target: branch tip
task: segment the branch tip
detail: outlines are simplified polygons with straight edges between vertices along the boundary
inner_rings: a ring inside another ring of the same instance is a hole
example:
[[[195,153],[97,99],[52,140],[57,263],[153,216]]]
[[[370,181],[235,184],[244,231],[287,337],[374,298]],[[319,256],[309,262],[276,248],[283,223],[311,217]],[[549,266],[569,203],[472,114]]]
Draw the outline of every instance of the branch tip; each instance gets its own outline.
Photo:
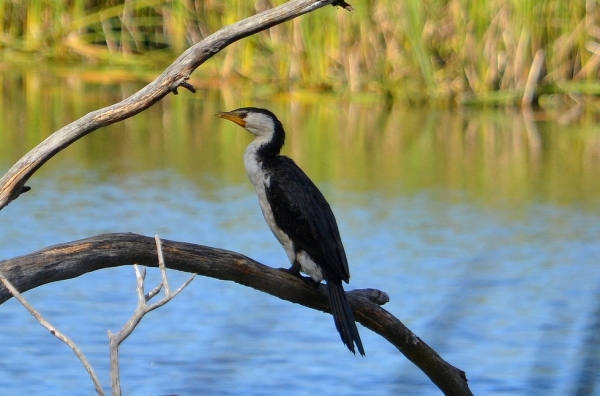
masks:
[[[153,298],[154,297],[162,290],[163,284],[161,283],[159,283],[155,288],[148,292],[145,296],[145,300],[146,302]]]
[[[194,87],[190,83],[186,82],[185,82],[181,84],[182,87],[188,89],[190,92],[195,93],[196,93],[196,91]]]
[[[343,0],[337,0],[332,3],[332,6],[339,6],[348,11],[351,12],[354,10],[353,6],[347,3]]]
[[[136,276],[137,281],[138,279],[138,284],[140,280],[141,281],[143,282],[145,279],[147,271],[145,267],[141,267],[136,264],[133,265]]]
[[[389,295],[386,293],[380,290],[374,289],[366,289],[362,292],[364,292],[364,296],[370,301],[380,306],[384,305],[390,301]]]
[[[171,90],[174,95],[178,95],[178,88],[181,87],[186,89],[193,93],[196,93],[196,91],[194,87],[189,83],[185,81],[184,81],[180,83]]]

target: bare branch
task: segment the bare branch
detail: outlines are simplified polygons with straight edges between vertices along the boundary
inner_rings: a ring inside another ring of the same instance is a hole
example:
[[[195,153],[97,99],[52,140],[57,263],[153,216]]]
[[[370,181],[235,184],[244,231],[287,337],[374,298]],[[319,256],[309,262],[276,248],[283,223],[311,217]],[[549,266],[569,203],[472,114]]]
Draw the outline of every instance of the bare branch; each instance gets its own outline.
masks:
[[[158,294],[162,289],[163,285],[162,283],[159,283],[157,286],[145,295],[145,301],[148,301]]]
[[[8,290],[29,312],[29,313],[35,317],[37,321],[53,335],[70,347],[81,362],[93,381],[97,394],[101,396],[105,396],[100,383],[92,367],[85,356],[73,341],[58,330],[46,320],[42,316],[36,309],[31,306],[28,302],[10,282],[5,276],[1,270],[0,272],[0,280]]]
[[[195,278],[196,274],[194,274],[189,278],[177,289],[172,293],[171,298],[173,298],[177,296],[190,282]]]
[[[337,0],[332,3],[333,6],[339,6],[345,9],[350,12],[354,10],[354,9],[351,5],[347,3],[343,0]]]
[[[168,296],[170,295],[170,290],[168,282],[167,277],[164,260],[164,257],[162,249],[162,244],[160,239],[158,235],[155,235],[155,239],[158,258],[158,262],[161,274],[162,282],[165,291],[165,295]]]
[[[150,267],[157,267],[155,238],[130,233],[100,235],[81,240],[53,246],[28,255],[0,262],[0,268],[20,290],[27,290],[47,283],[76,277],[95,270],[123,265],[134,262]],[[298,278],[283,271],[266,266],[238,253],[194,244],[162,240],[162,248],[168,268],[234,282],[310,308],[331,313],[325,285],[314,289]],[[464,372],[446,362],[431,348],[390,313],[378,305],[388,301],[386,293],[373,289],[350,291],[347,296],[357,321],[386,339],[418,367],[447,395],[471,395]],[[12,296],[0,286],[0,304]]]
[[[55,132],[29,152],[10,168],[0,180],[0,210],[21,194],[31,189],[24,184],[41,166],[56,154],[74,142],[93,131],[133,116],[145,110],[172,92],[176,94],[179,86],[194,92],[194,88],[188,81],[192,72],[207,60],[233,42],[333,3],[335,0],[291,0],[279,6],[265,11],[228,26],[224,27],[188,49],[181,55],[160,75],[156,79],[136,93],[116,104],[91,112],[77,120]],[[347,3],[337,0],[335,3],[347,8]]]
[[[144,294],[144,283],[146,272],[145,268],[139,268],[137,264],[133,266],[136,277],[136,291],[138,298],[137,306],[134,312],[130,318],[120,331],[115,334],[108,331],[110,353],[111,373],[111,387],[113,396],[121,396],[121,391],[118,352],[120,344],[129,336],[147,313],[166,304],[170,301],[194,279],[195,274],[190,277],[179,287],[175,293],[171,294],[168,282],[162,249],[162,244],[160,239],[157,234],[155,237],[159,266],[161,273],[162,282],[153,289],[148,294]],[[146,304],[148,301],[158,294],[162,287],[165,292],[165,296],[157,302],[151,305]]]
[[[145,303],[146,301],[146,297],[144,294],[144,282],[146,274],[146,270],[145,268],[139,269],[137,265],[133,265],[136,277],[136,290],[138,298],[138,306]]]

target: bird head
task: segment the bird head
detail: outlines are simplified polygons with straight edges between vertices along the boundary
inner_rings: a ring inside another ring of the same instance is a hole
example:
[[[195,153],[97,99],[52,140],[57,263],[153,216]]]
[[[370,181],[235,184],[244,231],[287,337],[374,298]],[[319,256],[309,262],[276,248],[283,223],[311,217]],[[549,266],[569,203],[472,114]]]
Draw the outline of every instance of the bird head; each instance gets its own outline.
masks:
[[[281,123],[273,113],[266,109],[249,107],[246,107],[227,112],[219,112],[215,114],[217,117],[229,120],[239,125],[257,137],[270,138],[278,127],[281,127]]]
[[[214,114],[218,117],[232,121],[241,126],[256,137],[251,145],[259,148],[259,155],[266,157],[278,155],[284,144],[285,138],[285,133],[282,124],[273,113],[266,109],[250,107],[246,107],[227,112],[221,112]]]

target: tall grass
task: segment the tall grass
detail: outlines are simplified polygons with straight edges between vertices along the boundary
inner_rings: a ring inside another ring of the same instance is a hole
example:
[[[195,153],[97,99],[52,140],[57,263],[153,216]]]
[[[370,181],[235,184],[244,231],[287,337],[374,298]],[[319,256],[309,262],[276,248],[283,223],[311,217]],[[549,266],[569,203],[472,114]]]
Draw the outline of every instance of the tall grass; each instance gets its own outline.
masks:
[[[355,92],[373,92],[411,101],[472,102],[519,102],[530,91],[530,100],[536,100],[543,93],[599,94],[600,40],[599,11],[596,1],[528,0],[416,0],[391,1],[358,0],[353,2],[354,12],[328,7],[234,44],[214,61],[199,70],[201,76],[222,82],[249,83],[275,90],[309,90]],[[0,0],[0,12],[2,59],[16,61],[25,59],[155,67],[162,67],[187,47],[222,27],[267,8],[280,4],[283,0],[169,0],[78,0],[64,1],[42,0]]]

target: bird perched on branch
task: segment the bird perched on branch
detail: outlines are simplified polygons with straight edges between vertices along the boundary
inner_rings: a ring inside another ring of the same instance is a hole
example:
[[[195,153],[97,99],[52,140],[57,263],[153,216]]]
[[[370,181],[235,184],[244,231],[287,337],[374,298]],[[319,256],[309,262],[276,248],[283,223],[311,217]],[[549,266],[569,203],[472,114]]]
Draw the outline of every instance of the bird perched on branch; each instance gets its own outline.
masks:
[[[272,232],[285,250],[292,265],[287,271],[300,277],[300,271],[310,276],[316,286],[323,280],[327,281],[329,299],[335,324],[343,342],[351,352],[355,353],[355,345],[361,355],[365,355],[353,314],[342,285],[342,281],[349,283],[349,271],[346,257],[335,218],[328,203],[315,185],[308,177],[290,158],[280,155],[280,151],[284,144],[285,134],[282,124],[273,113],[265,109],[249,107],[226,112],[220,112],[215,116],[232,121],[242,127],[255,136],[244,153],[244,164],[248,175],[256,190],[264,217]]]

